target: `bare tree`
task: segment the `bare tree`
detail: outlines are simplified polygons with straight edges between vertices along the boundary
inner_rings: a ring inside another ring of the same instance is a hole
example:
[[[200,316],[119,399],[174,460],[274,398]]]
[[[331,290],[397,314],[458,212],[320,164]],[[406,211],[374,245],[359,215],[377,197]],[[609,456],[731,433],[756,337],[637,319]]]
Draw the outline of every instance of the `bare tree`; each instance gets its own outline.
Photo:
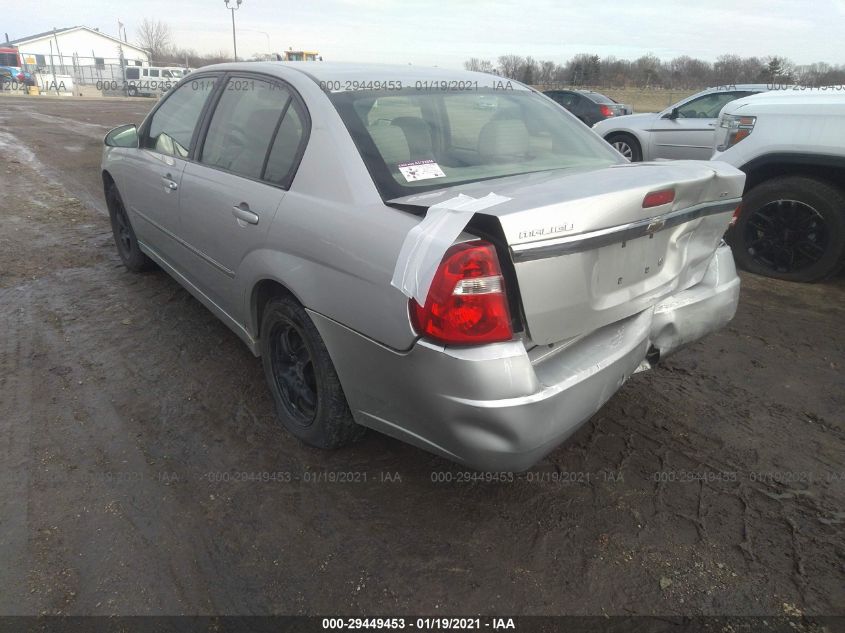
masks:
[[[518,79],[525,62],[524,58],[517,55],[510,54],[501,56],[498,59],[498,73],[504,77],[511,79]]]
[[[172,44],[172,37],[170,27],[165,23],[159,20],[152,20],[145,17],[139,26],[136,39],[139,46],[145,49],[149,52],[152,61],[164,60],[169,55]]]

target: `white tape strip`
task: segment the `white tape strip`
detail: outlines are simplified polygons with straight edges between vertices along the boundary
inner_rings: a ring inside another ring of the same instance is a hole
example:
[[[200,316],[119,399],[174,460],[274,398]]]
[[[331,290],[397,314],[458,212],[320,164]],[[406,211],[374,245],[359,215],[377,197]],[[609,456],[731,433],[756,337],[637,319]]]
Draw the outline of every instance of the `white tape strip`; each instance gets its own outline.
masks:
[[[424,219],[407,234],[398,257],[391,284],[407,296],[416,300],[420,305],[424,305],[432,280],[445,253],[464,229],[474,213],[511,199],[491,193],[484,197],[477,199],[463,194],[429,207]]]

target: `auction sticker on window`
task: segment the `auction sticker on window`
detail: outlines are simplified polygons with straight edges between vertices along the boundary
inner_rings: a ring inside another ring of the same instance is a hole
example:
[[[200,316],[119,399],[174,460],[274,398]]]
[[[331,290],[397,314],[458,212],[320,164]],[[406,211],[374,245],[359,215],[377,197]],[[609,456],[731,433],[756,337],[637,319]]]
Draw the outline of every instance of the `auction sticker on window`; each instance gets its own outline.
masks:
[[[407,182],[444,177],[446,176],[439,166],[438,163],[431,159],[422,160],[400,163],[396,166],[405,178]]]

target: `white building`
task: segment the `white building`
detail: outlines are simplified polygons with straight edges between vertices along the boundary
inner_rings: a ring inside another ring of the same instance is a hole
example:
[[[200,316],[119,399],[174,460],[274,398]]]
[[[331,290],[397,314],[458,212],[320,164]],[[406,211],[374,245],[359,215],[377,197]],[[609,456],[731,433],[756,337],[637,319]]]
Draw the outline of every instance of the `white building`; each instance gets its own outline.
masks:
[[[121,54],[123,58],[123,65],[149,65],[149,55],[144,49],[86,26],[78,26],[54,30],[8,41],[4,44],[0,41],[0,46],[9,45],[17,47],[25,66],[58,72],[64,74],[78,73],[81,67],[94,67],[88,71],[121,65]]]

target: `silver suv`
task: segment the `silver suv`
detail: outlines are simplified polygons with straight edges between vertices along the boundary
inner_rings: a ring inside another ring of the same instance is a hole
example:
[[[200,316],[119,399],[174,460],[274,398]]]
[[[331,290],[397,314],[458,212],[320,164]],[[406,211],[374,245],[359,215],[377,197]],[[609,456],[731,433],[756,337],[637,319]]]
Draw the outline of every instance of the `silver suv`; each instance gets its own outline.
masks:
[[[332,449],[351,441],[367,426],[478,469],[515,470],[530,467],[583,424],[632,374],[731,320],[740,290],[730,251],[720,239],[739,201],[745,176],[733,167],[697,162],[633,166],[558,105],[523,85],[485,74],[421,68],[268,62],[213,66],[194,72],[168,93],[140,125],[116,128],[106,136],[101,171],[119,254],[129,270],[140,271],[158,263],[226,323],[262,360],[281,423],[308,444]],[[481,96],[496,107],[477,107]]]

